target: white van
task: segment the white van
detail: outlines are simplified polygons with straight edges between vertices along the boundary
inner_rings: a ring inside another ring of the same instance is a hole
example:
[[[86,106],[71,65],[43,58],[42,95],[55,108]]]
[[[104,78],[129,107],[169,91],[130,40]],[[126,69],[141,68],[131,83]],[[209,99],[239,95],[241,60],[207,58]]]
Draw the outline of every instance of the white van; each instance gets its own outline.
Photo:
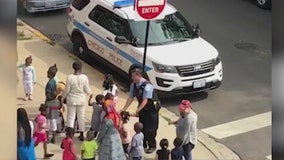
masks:
[[[217,88],[220,86],[223,77],[222,64],[218,56],[219,54],[215,47],[199,36],[199,27],[190,25],[187,21],[171,4],[167,3],[164,10],[166,17],[162,20],[154,20],[150,22],[147,53],[145,69],[147,77],[154,86],[160,96],[172,95],[199,92]],[[134,11],[133,4],[134,0],[126,0],[118,5],[114,0],[74,0],[69,9],[69,18],[67,26],[69,36],[73,44],[73,50],[76,55],[82,57],[90,55],[102,59],[106,62],[111,64],[122,71],[128,74],[130,70],[134,67],[142,66],[143,59],[146,25],[147,21],[134,21]]]

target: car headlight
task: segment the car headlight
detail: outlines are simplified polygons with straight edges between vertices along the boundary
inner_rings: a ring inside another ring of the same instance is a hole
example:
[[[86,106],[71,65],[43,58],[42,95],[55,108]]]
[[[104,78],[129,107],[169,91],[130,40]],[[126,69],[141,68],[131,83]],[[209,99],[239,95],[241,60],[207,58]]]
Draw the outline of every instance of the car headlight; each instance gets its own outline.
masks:
[[[153,65],[156,72],[163,73],[177,73],[177,71],[175,67],[173,66],[164,65],[152,62]]]
[[[220,62],[220,58],[218,57],[214,59],[214,64],[215,66],[219,64]]]

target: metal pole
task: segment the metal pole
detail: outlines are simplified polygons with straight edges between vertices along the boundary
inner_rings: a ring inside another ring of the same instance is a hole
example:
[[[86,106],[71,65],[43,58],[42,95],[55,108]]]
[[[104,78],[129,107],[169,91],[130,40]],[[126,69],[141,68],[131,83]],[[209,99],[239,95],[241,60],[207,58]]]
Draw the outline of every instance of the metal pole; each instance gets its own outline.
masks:
[[[149,27],[150,22],[151,21],[147,20],[146,32],[145,41],[144,48],[143,63],[142,68],[143,74],[145,71],[145,65],[147,50],[148,41]]]

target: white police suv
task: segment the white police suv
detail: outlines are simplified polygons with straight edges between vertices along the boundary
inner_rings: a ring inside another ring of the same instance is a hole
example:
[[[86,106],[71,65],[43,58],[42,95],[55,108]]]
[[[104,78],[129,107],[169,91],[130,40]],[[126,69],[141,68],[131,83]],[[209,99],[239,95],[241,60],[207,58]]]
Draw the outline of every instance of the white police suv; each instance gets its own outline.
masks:
[[[148,78],[157,91],[159,96],[164,96],[197,92],[218,88],[220,85],[223,77],[222,64],[218,56],[218,51],[210,44],[205,40],[199,36],[199,29],[198,25],[192,27],[187,21],[171,4],[167,3],[164,10],[166,16],[161,20],[154,20],[150,22],[147,53],[145,69]],[[69,36],[73,44],[73,52],[80,57],[91,56],[101,59],[128,74],[131,69],[142,66],[144,49],[146,25],[147,21],[134,21],[135,14],[133,4],[135,0],[126,0],[122,1],[110,0],[74,0],[68,11],[69,17],[67,27]]]

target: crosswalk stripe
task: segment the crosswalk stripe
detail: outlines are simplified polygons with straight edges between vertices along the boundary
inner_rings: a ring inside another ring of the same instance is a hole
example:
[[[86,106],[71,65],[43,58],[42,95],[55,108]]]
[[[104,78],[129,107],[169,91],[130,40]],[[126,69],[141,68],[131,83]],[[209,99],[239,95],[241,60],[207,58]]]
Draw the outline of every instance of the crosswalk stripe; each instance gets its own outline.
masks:
[[[269,156],[266,156],[266,159],[268,160],[272,160],[272,156],[271,155],[267,155]]]
[[[271,119],[272,113],[270,112],[272,111],[268,112],[250,117],[245,118],[238,120],[222,124],[202,129],[202,131],[216,138],[220,139],[232,136],[243,133],[258,129],[266,127],[271,125]]]

